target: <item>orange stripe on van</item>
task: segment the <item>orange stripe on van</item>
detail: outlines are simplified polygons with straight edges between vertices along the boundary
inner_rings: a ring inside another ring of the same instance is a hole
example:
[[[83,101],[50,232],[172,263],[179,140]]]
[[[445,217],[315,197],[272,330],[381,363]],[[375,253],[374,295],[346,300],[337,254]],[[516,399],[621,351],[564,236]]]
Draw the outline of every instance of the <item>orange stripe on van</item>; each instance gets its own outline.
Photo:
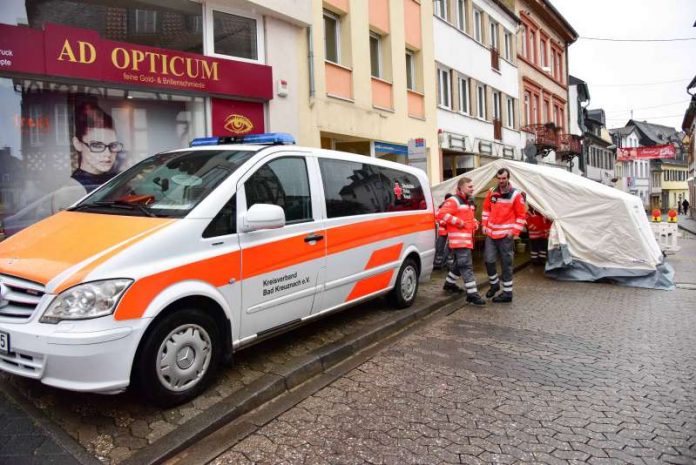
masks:
[[[434,230],[435,219],[434,213],[427,213],[404,216],[396,216],[351,224],[330,229],[327,233],[328,247],[328,254],[332,254],[395,237],[427,230]]]
[[[311,260],[323,258],[325,251],[324,241],[319,241],[313,246],[303,240],[311,232],[306,232],[299,235],[249,248],[243,251],[243,267],[242,274],[245,279],[256,276]],[[326,236],[326,231],[318,230],[312,233]]]
[[[160,230],[175,220],[171,220],[158,226],[123,243],[119,246],[89,263],[84,266],[61,283],[55,288],[55,293],[59,293],[73,286],[82,282],[87,275],[100,265],[127,248],[149,236]]]
[[[139,279],[129,288],[119,304],[114,316],[115,320],[123,320],[139,318],[143,315],[147,307],[160,292],[175,283],[187,280],[195,280],[208,282],[213,286],[218,287],[228,284],[231,279],[240,280],[240,251],[235,252],[192,263]]]
[[[395,270],[389,270],[362,280],[356,283],[356,284],[347,298],[346,302],[354,300],[365,296],[385,289],[389,284],[394,271]]]
[[[403,248],[403,244],[399,243],[385,248],[379,249],[373,252],[365,268],[366,270],[378,267],[385,264],[398,260],[401,254]]]

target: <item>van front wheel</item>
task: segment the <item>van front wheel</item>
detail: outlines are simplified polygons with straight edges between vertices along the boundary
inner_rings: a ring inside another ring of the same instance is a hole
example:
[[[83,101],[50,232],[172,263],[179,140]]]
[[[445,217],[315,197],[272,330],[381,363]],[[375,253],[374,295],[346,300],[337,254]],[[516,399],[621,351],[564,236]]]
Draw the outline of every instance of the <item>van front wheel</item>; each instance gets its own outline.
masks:
[[[417,264],[413,258],[407,258],[403,263],[397,275],[395,285],[388,297],[392,305],[399,309],[410,307],[415,300],[417,294],[419,273]]]
[[[218,328],[213,318],[197,309],[186,308],[167,315],[149,332],[144,342],[134,369],[134,382],[139,391],[151,402],[162,407],[169,407],[189,401],[201,393],[215,377],[221,359],[220,337]]]

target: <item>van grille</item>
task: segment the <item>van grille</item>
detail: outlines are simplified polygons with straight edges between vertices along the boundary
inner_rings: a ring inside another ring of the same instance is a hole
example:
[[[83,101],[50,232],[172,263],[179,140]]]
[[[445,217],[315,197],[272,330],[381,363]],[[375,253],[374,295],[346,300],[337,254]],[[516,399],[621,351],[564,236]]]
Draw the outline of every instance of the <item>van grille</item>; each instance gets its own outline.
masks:
[[[0,274],[0,317],[6,318],[17,321],[22,321],[30,318],[39,303],[45,292],[44,286],[40,284],[4,274]]]

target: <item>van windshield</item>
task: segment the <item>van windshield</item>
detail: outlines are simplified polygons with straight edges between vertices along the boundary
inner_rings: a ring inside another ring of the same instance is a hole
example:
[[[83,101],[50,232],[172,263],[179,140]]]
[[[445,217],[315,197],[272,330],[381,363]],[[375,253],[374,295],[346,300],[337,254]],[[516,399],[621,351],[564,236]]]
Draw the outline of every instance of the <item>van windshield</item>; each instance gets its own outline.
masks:
[[[186,215],[225,179],[255,154],[255,150],[191,150],[162,153],[144,160],[116,177],[70,210],[111,214],[179,218]]]

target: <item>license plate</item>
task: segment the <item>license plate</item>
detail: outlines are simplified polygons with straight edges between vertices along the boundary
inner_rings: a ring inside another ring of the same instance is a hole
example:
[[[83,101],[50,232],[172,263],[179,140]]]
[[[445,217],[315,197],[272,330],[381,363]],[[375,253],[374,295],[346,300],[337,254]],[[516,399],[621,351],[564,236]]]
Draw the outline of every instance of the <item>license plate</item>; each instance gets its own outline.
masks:
[[[0,332],[0,353],[4,354],[8,354],[10,351],[10,337],[9,333],[1,331]]]

